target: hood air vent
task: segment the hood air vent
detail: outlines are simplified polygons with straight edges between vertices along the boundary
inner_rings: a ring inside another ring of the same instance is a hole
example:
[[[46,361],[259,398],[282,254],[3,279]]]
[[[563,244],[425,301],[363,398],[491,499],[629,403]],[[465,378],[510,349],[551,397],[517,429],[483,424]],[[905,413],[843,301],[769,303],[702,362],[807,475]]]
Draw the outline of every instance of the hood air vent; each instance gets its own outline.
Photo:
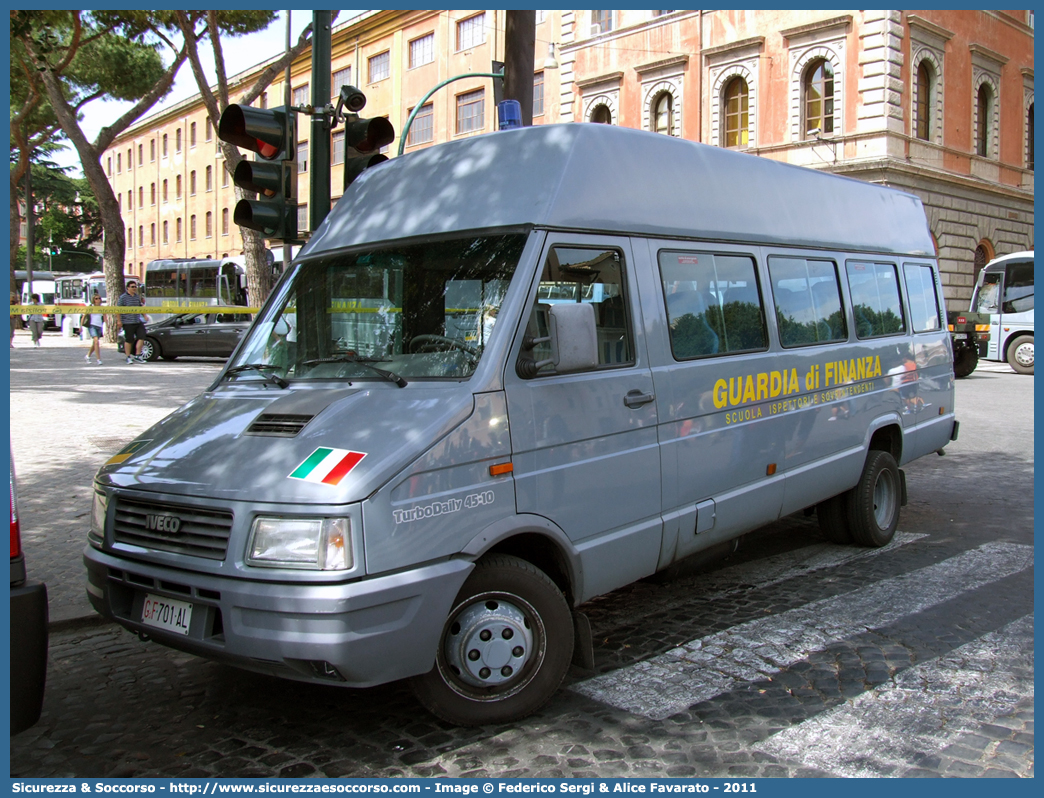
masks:
[[[258,416],[247,429],[244,434],[248,435],[278,437],[295,437],[314,416],[298,414],[280,414],[266,413]]]

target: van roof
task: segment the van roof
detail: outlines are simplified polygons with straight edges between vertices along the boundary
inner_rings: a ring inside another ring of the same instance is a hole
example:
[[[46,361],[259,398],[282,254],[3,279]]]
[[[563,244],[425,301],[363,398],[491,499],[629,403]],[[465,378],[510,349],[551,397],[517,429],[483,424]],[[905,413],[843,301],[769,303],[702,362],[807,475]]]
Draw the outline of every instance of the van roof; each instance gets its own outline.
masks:
[[[916,196],[865,182],[650,132],[593,123],[567,123],[508,130],[432,146],[369,169],[355,181],[300,253],[304,256],[343,247],[462,231],[530,225],[560,229],[692,238],[928,256],[935,252],[922,205]]]

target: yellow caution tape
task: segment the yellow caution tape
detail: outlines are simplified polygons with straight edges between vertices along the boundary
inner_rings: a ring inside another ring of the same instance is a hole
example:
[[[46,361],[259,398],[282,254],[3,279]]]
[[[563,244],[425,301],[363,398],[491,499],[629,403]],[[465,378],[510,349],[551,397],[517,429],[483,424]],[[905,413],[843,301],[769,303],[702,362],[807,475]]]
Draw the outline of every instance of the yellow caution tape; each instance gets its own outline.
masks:
[[[94,314],[121,315],[133,313],[150,314],[215,313],[230,314],[246,314],[259,312],[260,308],[256,307],[230,306],[217,306],[201,304],[182,305],[164,304],[135,307],[131,306],[122,307],[105,305],[101,306],[39,305],[20,305],[10,306],[10,315],[29,315],[33,314],[58,315],[82,315],[88,313]]]

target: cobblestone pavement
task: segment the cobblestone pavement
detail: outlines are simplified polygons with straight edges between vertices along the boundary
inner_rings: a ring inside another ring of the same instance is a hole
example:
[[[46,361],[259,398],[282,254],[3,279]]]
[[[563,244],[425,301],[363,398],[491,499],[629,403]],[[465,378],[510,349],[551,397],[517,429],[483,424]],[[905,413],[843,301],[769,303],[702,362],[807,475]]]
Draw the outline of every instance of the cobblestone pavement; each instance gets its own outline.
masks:
[[[102,366],[84,363],[87,344],[56,332],[45,332],[41,347],[32,347],[28,330],[16,333],[15,349],[10,350],[11,442],[18,482],[23,543],[31,576],[48,584],[50,621],[59,623],[94,617],[84,589],[84,570],[80,556],[85,544],[91,506],[91,484],[99,467],[131,440],[209,385],[217,375],[223,361],[203,358],[129,365],[113,344],[103,344]]]
[[[123,777],[597,776],[758,777],[886,776],[1033,777],[1033,379],[986,369],[957,384],[961,439],[947,447],[947,457],[926,457],[906,467],[910,498],[894,543],[874,551],[823,543],[813,517],[791,516],[746,537],[737,553],[724,562],[645,580],[586,604],[595,642],[593,670],[572,669],[562,690],[535,716],[511,726],[458,729],[426,715],[403,682],[361,691],[307,685],[251,674],[164,648],[113,626],[69,626],[52,634],[47,694],[41,723],[11,741],[11,772],[16,776]],[[141,383],[143,390],[183,368],[202,385],[215,366],[177,362],[130,368],[132,379],[151,370],[158,376]],[[106,396],[138,414],[143,405],[162,415],[160,392],[145,401],[105,386]],[[66,529],[56,516],[57,543],[78,565],[84,532]],[[47,495],[52,473],[70,490],[75,481],[53,463],[33,471],[34,487]],[[12,385],[12,424],[24,405],[49,396]],[[31,567],[43,558],[40,538],[28,552]],[[53,374],[74,377],[75,366],[55,366]]]

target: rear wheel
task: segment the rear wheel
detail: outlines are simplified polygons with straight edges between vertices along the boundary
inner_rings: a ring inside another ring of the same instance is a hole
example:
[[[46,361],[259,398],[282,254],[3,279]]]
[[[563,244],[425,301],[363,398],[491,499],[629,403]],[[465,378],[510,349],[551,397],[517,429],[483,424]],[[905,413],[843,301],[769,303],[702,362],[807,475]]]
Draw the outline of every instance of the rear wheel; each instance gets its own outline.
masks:
[[[846,494],[840,494],[818,504],[816,509],[820,530],[828,541],[839,544],[847,544],[852,542],[852,537],[849,529],[845,505]]]
[[[460,590],[443,631],[433,670],[410,681],[414,693],[425,707],[440,718],[459,725],[482,725],[515,721],[536,711],[557,691],[571,662],[574,637],[572,615],[563,594],[547,575],[528,562],[512,556],[496,555],[481,560]]]
[[[1034,371],[1034,346],[1033,337],[1028,335],[1020,335],[1015,338],[1008,347],[1007,356],[1007,362],[1017,373],[1032,375]]]
[[[978,360],[978,352],[974,347],[965,345],[957,349],[954,354],[954,372],[956,378],[963,378],[968,376],[975,370]]]
[[[901,478],[895,461],[890,453],[879,450],[870,450],[859,483],[848,493],[846,502],[849,527],[853,541],[859,545],[871,547],[882,547],[891,541],[897,528],[902,500]]]

